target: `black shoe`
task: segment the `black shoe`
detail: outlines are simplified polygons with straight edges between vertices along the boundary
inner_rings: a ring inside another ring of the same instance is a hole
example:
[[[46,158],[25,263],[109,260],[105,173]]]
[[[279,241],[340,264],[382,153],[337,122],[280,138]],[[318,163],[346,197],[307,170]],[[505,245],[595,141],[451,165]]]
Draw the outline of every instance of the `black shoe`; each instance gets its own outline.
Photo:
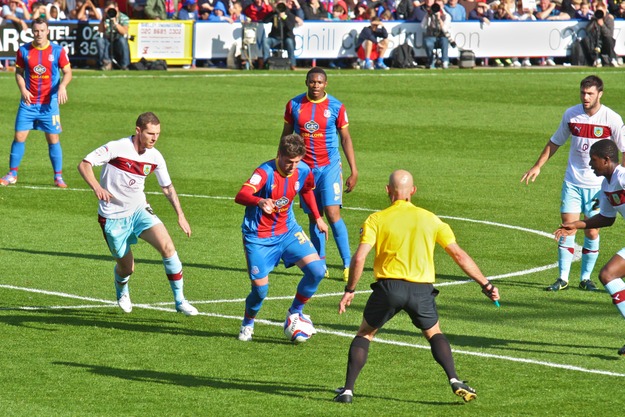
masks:
[[[466,384],[466,381],[458,381],[451,384],[451,388],[455,395],[462,397],[465,402],[468,402],[476,398],[476,394],[475,390]]]
[[[621,355],[625,356],[625,344],[620,350],[619,348],[618,354]]]
[[[352,391],[348,390],[343,389],[345,388],[341,388],[337,390],[339,393],[338,395],[334,397],[333,401],[335,402],[344,403],[352,403],[353,399],[353,396]]]
[[[555,283],[550,286],[547,287],[546,290],[547,291],[555,292],[568,289],[568,282],[565,281],[561,279],[559,279],[555,281]]]
[[[589,279],[585,280],[580,281],[579,288],[583,290],[590,291],[597,291],[598,289],[594,283]]]

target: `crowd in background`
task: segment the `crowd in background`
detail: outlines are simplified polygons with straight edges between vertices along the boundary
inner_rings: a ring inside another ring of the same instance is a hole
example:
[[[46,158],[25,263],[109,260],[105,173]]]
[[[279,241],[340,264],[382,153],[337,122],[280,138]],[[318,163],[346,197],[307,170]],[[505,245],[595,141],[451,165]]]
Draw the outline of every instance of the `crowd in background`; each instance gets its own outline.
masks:
[[[262,22],[281,21],[277,16],[290,22],[287,28],[291,37],[293,27],[302,25],[305,20],[326,21],[369,21],[375,17],[382,21],[399,20],[421,23],[431,10],[432,0],[211,0],[118,0],[117,6],[120,13],[132,19],[164,20],[169,19],[223,22]],[[485,1],[463,0],[444,0],[441,14],[448,22],[467,21],[477,21],[487,25],[494,21],[519,20],[588,20],[596,23],[598,36],[603,40],[598,47],[606,49],[607,59],[607,64],[618,66],[619,58],[607,50],[614,42],[614,19],[625,19],[625,0],[536,0],[534,8],[527,7],[534,2],[519,0],[499,0]],[[69,19],[70,20],[105,20],[106,0],[1,0],[0,24],[12,24],[21,29],[27,29],[26,21],[39,17],[52,21]],[[494,65],[531,66],[530,59],[496,59],[491,61]],[[555,65],[553,58],[547,57],[538,62],[544,65]],[[281,13],[276,12],[278,3],[283,3]],[[601,66],[600,60],[593,59],[595,66]],[[263,42],[259,40],[259,48],[265,48]]]

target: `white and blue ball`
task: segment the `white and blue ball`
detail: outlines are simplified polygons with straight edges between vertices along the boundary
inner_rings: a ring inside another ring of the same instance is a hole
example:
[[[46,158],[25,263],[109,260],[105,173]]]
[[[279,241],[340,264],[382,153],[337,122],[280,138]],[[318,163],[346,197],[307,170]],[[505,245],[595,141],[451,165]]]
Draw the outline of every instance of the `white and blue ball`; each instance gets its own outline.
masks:
[[[284,324],[284,335],[291,341],[297,343],[302,343],[307,341],[315,332],[313,324],[308,318],[298,313],[294,313],[287,317]]]

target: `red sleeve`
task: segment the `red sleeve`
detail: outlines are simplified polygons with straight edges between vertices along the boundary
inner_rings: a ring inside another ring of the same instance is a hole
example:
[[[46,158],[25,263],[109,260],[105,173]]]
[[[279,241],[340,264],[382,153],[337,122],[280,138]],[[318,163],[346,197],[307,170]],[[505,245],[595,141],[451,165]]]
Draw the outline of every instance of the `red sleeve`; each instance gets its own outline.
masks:
[[[341,105],[336,122],[337,128],[341,129],[347,126],[349,123],[345,107],[344,105]]]
[[[285,110],[284,119],[285,123],[290,124],[288,125],[294,126],[294,120],[292,112],[292,104],[291,100],[289,100],[286,106]]]
[[[315,219],[321,218],[321,216],[318,210],[317,203],[313,192],[314,186],[314,178],[312,172],[311,172],[306,179],[305,183],[300,192],[301,197],[310,209]]]
[[[18,52],[16,55],[16,66],[23,69],[26,67],[24,58],[23,57],[21,53],[22,52],[18,50]]]
[[[259,189],[263,187],[267,179],[265,171],[260,169],[256,169],[252,175],[242,186],[240,190],[237,194],[235,198],[235,202],[242,205],[247,206],[252,206],[257,205],[261,198],[254,195]]]

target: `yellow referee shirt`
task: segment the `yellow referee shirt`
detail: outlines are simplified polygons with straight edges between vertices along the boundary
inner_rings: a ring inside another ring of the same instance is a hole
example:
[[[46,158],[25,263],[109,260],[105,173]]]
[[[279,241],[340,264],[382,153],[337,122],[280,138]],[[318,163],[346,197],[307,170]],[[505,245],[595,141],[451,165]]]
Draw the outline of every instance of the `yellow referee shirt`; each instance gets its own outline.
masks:
[[[368,244],[375,248],[374,275],[375,279],[400,279],[413,282],[424,283],[435,283],[435,271],[433,255],[436,242],[445,249],[450,244],[455,243],[455,236],[449,225],[440,220],[436,215],[407,201],[399,200],[386,209],[375,213],[369,216],[362,227],[360,242]]]

